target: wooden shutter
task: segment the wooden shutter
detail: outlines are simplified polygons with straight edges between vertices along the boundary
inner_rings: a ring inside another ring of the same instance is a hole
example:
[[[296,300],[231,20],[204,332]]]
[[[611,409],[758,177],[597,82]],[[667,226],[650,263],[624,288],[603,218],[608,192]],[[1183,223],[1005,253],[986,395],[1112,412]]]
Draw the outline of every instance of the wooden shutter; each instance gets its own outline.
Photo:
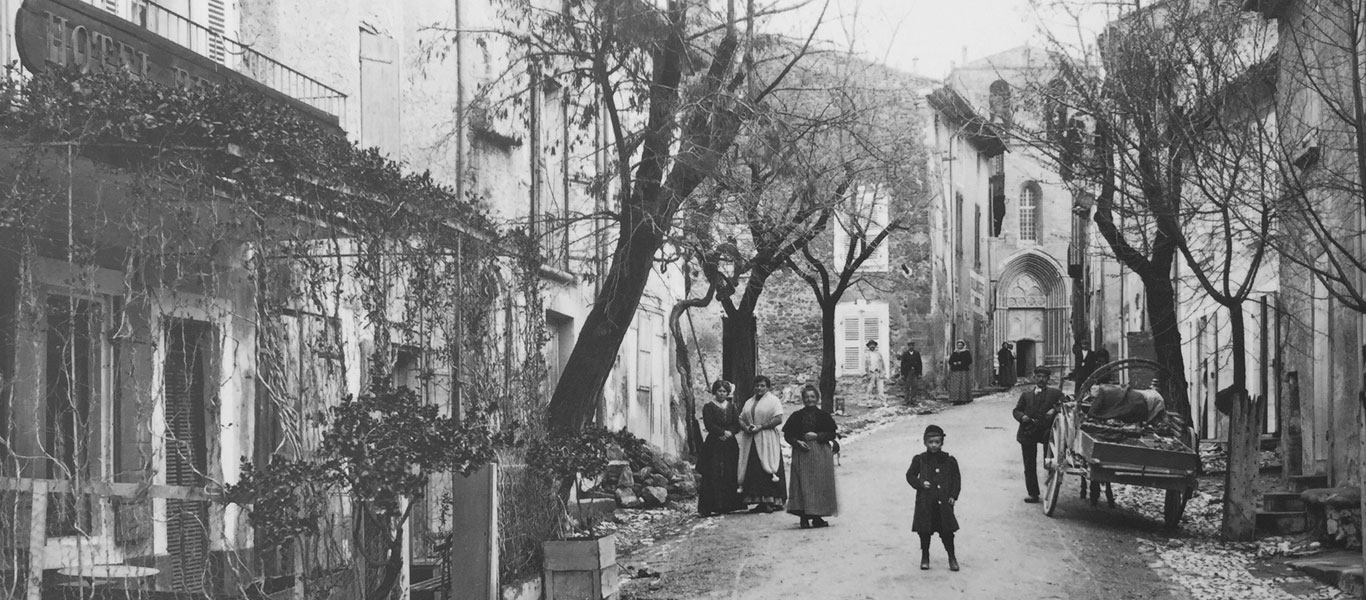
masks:
[[[103,361],[100,340],[102,317],[101,306],[95,302],[63,296],[50,296],[47,301],[45,358],[46,446],[49,457],[48,476],[55,479],[80,479],[98,475],[97,465],[100,434],[98,404]],[[66,536],[90,531],[91,517],[88,497],[56,492],[48,498],[47,534],[51,536]]]
[[[860,342],[861,334],[861,318],[857,316],[851,316],[844,319],[842,341],[844,357],[844,370],[848,372],[856,372],[861,371],[861,350],[862,346]]]
[[[211,335],[208,325],[186,321],[175,321],[168,327],[165,360],[163,371],[164,416],[166,427],[165,471],[166,483],[173,486],[202,486],[207,465],[205,427],[206,396],[209,384],[206,377]],[[208,556],[208,506],[202,502],[168,499],[166,503],[167,552],[171,560],[170,581],[173,591],[203,592]]]
[[[212,32],[208,37],[208,56],[217,63],[225,63],[225,48],[224,37],[227,23],[226,12],[226,0],[207,0],[207,18],[204,24]]]
[[[880,186],[868,186],[868,200],[870,204],[870,222],[867,229],[867,240],[870,244],[885,230],[889,222],[889,210],[888,201]],[[870,271],[886,271],[889,263],[889,254],[890,238],[883,240],[878,247],[865,263],[865,268]]]

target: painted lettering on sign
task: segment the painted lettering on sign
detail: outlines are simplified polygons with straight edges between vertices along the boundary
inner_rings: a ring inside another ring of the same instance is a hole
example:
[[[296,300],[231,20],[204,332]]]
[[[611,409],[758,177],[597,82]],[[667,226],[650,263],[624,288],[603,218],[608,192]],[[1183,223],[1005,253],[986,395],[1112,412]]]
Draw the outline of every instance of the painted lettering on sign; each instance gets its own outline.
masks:
[[[148,53],[138,50],[130,45],[98,31],[92,31],[85,26],[73,24],[71,20],[45,10],[46,34],[48,52],[46,58],[48,62],[64,67],[73,66],[83,73],[123,69],[145,78],[149,73]]]
[[[17,13],[15,23],[15,40],[21,62],[30,72],[42,72],[52,68],[73,68],[84,74],[122,70],[159,83],[181,87],[201,87],[231,80],[257,85],[249,80],[196,53],[135,24],[77,0],[26,0]]]

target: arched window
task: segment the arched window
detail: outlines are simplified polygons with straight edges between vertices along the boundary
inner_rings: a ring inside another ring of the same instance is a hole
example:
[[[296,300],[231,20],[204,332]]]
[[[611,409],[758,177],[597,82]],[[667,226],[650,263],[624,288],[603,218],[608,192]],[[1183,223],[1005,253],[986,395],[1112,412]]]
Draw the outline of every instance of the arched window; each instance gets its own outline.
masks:
[[[1040,200],[1041,194],[1036,182],[1027,182],[1022,190],[1020,200],[1020,216],[1019,235],[1021,241],[1038,241],[1040,237]]]

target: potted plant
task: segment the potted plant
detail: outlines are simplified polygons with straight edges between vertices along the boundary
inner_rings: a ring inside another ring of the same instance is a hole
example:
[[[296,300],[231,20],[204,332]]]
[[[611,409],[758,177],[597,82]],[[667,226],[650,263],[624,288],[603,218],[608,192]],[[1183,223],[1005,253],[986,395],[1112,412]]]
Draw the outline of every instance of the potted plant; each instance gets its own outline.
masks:
[[[529,444],[527,459],[532,468],[553,478],[566,511],[565,525],[561,529],[561,539],[545,541],[543,545],[544,590],[546,600],[568,597],[582,598],[583,591],[591,590],[591,598],[616,598],[618,584],[614,534],[598,535],[594,532],[595,513],[584,509],[583,500],[585,493],[582,482],[600,477],[607,468],[609,448],[615,443],[612,432],[601,427],[589,426],[575,434],[555,434]],[[568,518],[569,498],[573,496],[577,518]]]

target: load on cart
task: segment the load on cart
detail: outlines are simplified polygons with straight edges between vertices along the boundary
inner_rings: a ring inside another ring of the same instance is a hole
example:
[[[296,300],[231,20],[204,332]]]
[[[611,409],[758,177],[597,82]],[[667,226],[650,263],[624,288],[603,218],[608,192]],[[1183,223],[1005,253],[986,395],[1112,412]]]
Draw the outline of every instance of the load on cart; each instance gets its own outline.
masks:
[[[1195,488],[1200,462],[1195,448],[1193,430],[1180,416],[1166,410],[1164,399],[1153,384],[1165,371],[1157,363],[1144,359],[1125,359],[1103,365],[1078,385],[1073,398],[1067,399],[1060,408],[1053,424],[1045,466],[1048,471],[1043,508],[1046,515],[1052,516],[1056,508],[1065,474],[1081,476],[1083,493],[1090,487],[1094,506],[1100,484],[1116,483],[1165,489],[1164,520],[1168,527],[1176,527]],[[1125,384],[1097,383],[1122,374]]]

